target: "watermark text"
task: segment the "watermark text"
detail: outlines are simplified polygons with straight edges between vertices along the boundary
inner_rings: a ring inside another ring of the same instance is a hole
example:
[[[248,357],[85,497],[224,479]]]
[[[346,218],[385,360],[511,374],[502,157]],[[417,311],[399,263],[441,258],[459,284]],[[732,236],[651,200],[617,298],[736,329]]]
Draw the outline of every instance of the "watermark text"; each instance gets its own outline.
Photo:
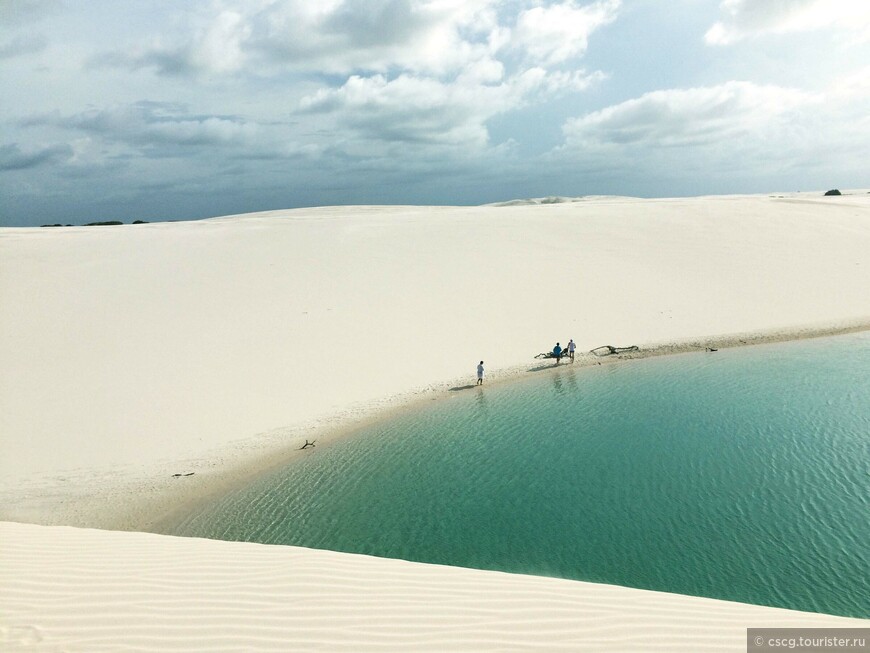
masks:
[[[747,653],[798,651],[802,653],[870,653],[870,628],[747,628]]]

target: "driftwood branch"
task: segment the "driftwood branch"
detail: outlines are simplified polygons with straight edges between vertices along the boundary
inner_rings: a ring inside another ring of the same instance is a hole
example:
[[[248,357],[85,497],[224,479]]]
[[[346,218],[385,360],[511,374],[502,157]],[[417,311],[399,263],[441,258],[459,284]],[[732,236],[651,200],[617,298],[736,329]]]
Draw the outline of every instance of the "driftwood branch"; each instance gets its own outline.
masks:
[[[314,440],[310,442],[306,439],[305,444],[299,449],[301,450],[305,449],[310,446],[314,448],[316,440]]]
[[[604,356],[629,352],[634,352],[639,350],[639,346],[617,347],[609,345],[603,345],[592,350],[589,352],[597,356]]]

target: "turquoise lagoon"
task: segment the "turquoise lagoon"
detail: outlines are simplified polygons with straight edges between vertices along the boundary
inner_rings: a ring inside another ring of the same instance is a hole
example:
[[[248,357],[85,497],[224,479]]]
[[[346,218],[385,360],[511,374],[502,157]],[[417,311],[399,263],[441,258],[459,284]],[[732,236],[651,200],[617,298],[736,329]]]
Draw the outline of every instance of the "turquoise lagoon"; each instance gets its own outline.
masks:
[[[533,373],[528,380],[488,387],[462,389],[360,431],[332,445],[307,450],[307,456],[201,508],[172,530],[174,534],[312,547],[443,564],[577,579],[849,616],[870,616],[870,332],[839,337],[631,361],[616,364]]]

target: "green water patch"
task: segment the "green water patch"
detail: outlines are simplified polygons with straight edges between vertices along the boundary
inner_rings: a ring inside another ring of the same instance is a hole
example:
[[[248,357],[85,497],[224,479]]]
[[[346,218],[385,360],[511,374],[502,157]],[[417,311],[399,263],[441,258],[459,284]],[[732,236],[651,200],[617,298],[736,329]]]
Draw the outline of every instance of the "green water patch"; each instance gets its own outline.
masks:
[[[452,398],[409,411],[328,447],[309,449],[302,459],[204,507],[173,530],[175,534],[313,547],[418,561],[592,581],[856,617],[870,616],[870,333],[645,360],[540,374],[524,382],[452,392]]]

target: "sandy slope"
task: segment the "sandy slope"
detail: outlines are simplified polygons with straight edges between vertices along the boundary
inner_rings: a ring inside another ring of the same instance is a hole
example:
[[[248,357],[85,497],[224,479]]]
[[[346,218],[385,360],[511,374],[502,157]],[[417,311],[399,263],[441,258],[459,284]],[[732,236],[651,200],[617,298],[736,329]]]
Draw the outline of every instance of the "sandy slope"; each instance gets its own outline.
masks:
[[[41,523],[144,528],[166,509],[241,480],[267,463],[286,459],[308,437],[319,437],[319,447],[338,426],[472,380],[477,361],[486,360],[490,382],[536,369],[532,355],[572,336],[582,351],[603,344],[700,346],[733,333],[781,337],[870,325],[870,196],[864,191],[834,198],[802,195],[647,200],[603,198],[560,204],[474,207],[344,207],[272,212],[194,222],[111,227],[0,230],[0,519]],[[54,555],[46,540],[76,548],[76,538],[95,538],[87,546],[108,562],[103,580],[123,593],[127,577],[111,566],[123,548],[173,550],[175,539],[6,526],[3,532],[35,544],[26,563],[37,569]],[[258,548],[225,549],[185,582],[195,583],[228,561]],[[51,593],[41,581],[34,597],[24,581],[18,600],[51,601]],[[479,632],[481,646],[502,642],[490,628]],[[633,617],[637,611],[620,598],[611,608]],[[280,593],[261,599],[278,610]],[[423,611],[426,584],[413,599]],[[310,554],[294,550],[290,568]],[[236,619],[243,621],[249,606],[241,601]],[[556,630],[575,627],[557,620],[547,624]],[[138,616],[118,611],[118,624]],[[324,634],[313,620],[311,641]],[[673,624],[681,617],[662,608]]]
[[[573,651],[745,651],[747,627],[866,627],[868,622],[721,601],[557,579],[463,569],[300,548],[179,538],[146,534],[0,523],[0,611],[7,621],[0,628],[0,644],[4,651],[114,651],[121,650],[198,651],[478,651],[482,650]]]

